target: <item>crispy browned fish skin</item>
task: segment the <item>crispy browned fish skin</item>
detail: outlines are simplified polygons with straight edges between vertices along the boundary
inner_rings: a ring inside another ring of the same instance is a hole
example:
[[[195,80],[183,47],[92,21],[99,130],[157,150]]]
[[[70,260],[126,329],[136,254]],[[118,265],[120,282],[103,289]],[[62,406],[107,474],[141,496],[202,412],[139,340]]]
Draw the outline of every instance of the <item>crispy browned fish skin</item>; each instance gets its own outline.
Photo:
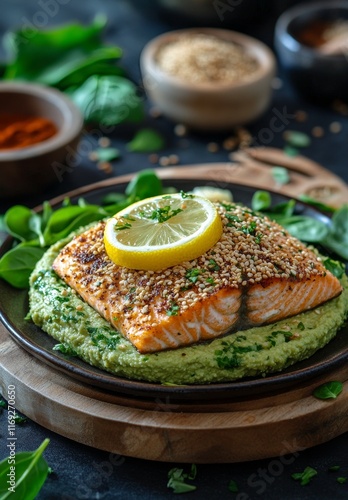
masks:
[[[74,239],[64,248],[55,260],[53,267],[57,274],[79,293],[82,297],[127,338],[132,342],[141,353],[154,352],[212,339],[230,331],[277,321],[315,307],[340,294],[342,290],[339,280],[326,270],[315,254],[273,221],[254,214],[245,207],[235,206],[225,207],[218,205],[225,229],[220,241],[208,252],[194,261],[160,271],[137,271],[124,268],[112,263],[106,254],[103,241],[104,223],[100,223]]]

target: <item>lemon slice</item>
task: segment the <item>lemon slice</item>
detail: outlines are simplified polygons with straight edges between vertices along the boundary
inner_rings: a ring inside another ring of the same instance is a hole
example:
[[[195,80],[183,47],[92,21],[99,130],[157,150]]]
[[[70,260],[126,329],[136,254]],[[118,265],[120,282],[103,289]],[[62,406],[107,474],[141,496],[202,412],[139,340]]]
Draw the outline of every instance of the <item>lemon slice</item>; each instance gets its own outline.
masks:
[[[222,232],[222,222],[216,207],[207,199],[198,196],[181,193],[177,194],[158,196],[140,201],[119,212],[107,221],[104,236],[104,240],[106,251],[111,260],[118,265],[132,269],[153,270],[158,270],[173,266],[185,261],[194,259],[205,253],[220,239]]]

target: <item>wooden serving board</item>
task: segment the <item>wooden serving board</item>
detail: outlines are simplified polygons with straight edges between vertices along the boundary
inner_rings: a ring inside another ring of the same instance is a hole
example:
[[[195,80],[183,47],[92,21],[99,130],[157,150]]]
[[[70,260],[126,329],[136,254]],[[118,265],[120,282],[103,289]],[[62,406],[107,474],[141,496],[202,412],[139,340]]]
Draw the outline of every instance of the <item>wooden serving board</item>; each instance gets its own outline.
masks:
[[[87,445],[123,455],[153,460],[175,462],[214,463],[248,461],[290,453],[322,443],[348,431],[348,366],[344,365],[336,370],[281,392],[264,396],[199,403],[144,399],[119,395],[81,383],[45,364],[28,353],[11,338],[5,327],[0,324],[0,387],[2,394],[6,395],[8,385],[16,385],[16,408],[41,425],[66,437]],[[259,177],[247,167],[229,163],[219,163],[197,166],[157,169],[161,178],[202,179],[208,184],[223,188],[229,183],[244,184],[266,189],[275,189],[268,167],[262,167]],[[329,380],[340,380],[344,385],[344,390],[337,399],[323,401],[312,397],[313,388]],[[327,174],[326,183],[331,179],[337,188],[331,204],[337,204],[348,200],[346,185],[332,174]],[[131,176],[123,176],[98,183],[99,188],[127,182]],[[92,190],[90,185],[67,194],[70,196],[82,196]],[[314,174],[321,169],[302,175],[307,179],[313,174],[313,186],[317,181]],[[281,192],[295,196],[304,191],[285,191],[284,185]],[[294,182],[286,186],[295,190]],[[58,203],[62,201],[61,197],[51,201]]]
[[[343,366],[339,369],[280,394],[253,399],[217,402],[194,405],[189,403],[177,405],[168,400],[140,401],[135,398],[117,395],[79,383],[48,366],[32,356],[14,342],[4,327],[0,324],[0,351],[1,391],[5,396],[8,385],[16,385],[16,408],[41,425],[63,436],[90,446],[122,455],[160,461],[198,463],[218,463],[247,461],[288,454],[322,443],[348,431],[348,365]],[[312,390],[323,382],[340,379],[344,384],[344,390],[337,399],[323,401],[312,397]]]

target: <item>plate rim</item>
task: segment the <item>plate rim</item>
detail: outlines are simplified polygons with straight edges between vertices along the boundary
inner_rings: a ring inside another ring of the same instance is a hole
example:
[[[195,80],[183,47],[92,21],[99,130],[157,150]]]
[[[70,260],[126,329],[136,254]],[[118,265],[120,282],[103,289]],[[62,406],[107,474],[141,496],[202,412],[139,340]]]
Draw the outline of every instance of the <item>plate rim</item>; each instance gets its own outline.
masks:
[[[229,393],[242,392],[244,388],[257,390],[262,388],[262,393],[275,393],[287,389],[298,381],[305,381],[310,380],[342,365],[348,360],[348,352],[336,354],[312,367],[295,370],[289,373],[277,372],[265,378],[259,377],[228,382],[167,386],[157,383],[127,379],[102,370],[78,358],[87,368],[82,367],[65,368],[70,358],[64,358],[54,351],[50,352],[34,343],[27,336],[23,338],[22,334],[9,318],[0,303],[0,320],[8,331],[10,335],[18,344],[37,358],[75,380],[116,393],[151,398],[160,396],[180,399],[184,401],[193,397],[214,400],[225,396]],[[66,197],[74,198],[87,194],[91,195],[96,191],[110,188],[127,183],[135,175],[132,173],[93,183],[67,192],[48,201],[54,206],[58,206]],[[202,165],[197,165],[190,167],[200,176],[180,177],[182,167],[165,170],[153,169],[161,179],[174,182],[213,181],[219,182],[219,179],[213,179],[208,175],[206,179],[199,174]],[[307,207],[328,221],[330,217],[319,210],[292,196],[270,190],[267,190],[272,194],[287,199],[295,199],[297,204]],[[224,183],[237,189],[256,191],[259,187],[241,184],[223,179]],[[0,247],[0,255],[12,239],[9,235]],[[92,375],[87,369],[91,367],[99,373]],[[97,384],[93,381],[96,375],[103,380]],[[34,210],[40,210],[43,205],[37,205]],[[177,177],[172,178],[174,170]],[[207,397],[207,388],[209,388],[209,394]],[[288,368],[293,368],[296,363]],[[145,390],[146,394],[140,395]],[[36,327],[46,335],[40,328]],[[112,387],[116,384],[117,388]]]

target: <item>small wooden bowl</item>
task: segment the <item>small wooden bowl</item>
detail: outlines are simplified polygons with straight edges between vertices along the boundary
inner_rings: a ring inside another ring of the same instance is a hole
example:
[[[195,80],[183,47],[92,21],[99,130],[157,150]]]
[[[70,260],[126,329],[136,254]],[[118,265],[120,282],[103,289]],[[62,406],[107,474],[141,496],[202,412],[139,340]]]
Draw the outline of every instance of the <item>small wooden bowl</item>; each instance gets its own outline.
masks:
[[[67,97],[58,90],[39,85],[26,83],[12,83],[0,83],[0,108],[2,113],[19,114],[25,114],[33,116],[42,116],[51,120],[57,126],[57,133],[49,139],[34,145],[17,149],[0,149],[0,199],[5,199],[42,193],[45,188],[55,183],[62,181],[64,166],[75,154],[83,125],[83,119],[79,110]]]
[[[237,32],[212,28],[195,28],[184,30],[179,30],[163,34],[150,41],[144,48],[141,54],[140,62],[144,86],[150,99],[166,116],[176,122],[185,124],[192,128],[204,130],[226,130],[233,126],[247,123],[259,117],[267,108],[270,102],[272,90],[271,83],[276,67],[275,58],[271,50],[258,40]],[[246,78],[241,81],[224,83],[191,83],[163,71],[159,66],[156,60],[156,55],[161,47],[176,40],[186,34],[206,34],[240,46],[258,62],[258,68]]]

